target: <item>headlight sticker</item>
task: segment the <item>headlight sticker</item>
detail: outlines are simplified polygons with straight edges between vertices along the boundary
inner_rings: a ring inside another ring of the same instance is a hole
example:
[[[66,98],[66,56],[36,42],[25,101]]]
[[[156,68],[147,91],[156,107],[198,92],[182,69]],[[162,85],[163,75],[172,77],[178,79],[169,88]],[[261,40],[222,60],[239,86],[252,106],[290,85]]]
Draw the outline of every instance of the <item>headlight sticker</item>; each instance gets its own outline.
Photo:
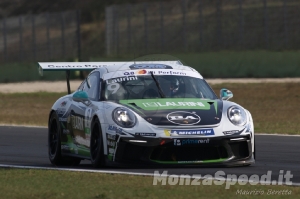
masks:
[[[223,134],[226,135],[230,135],[239,133],[239,130],[232,130],[230,131],[224,131]]]

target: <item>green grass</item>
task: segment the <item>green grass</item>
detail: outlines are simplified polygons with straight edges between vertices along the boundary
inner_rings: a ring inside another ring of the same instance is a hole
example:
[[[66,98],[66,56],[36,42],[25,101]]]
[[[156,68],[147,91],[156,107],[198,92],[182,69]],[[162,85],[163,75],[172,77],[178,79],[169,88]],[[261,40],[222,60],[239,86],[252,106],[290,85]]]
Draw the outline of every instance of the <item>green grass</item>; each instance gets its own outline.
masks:
[[[258,185],[254,186],[248,185],[235,185],[226,190],[224,185],[215,185],[211,186],[205,185],[177,185],[173,186],[167,185],[153,185],[153,177],[145,176],[141,176],[102,174],[97,173],[42,170],[0,169],[0,184],[1,194],[0,198],[5,198],[36,199],[40,198],[45,199],[68,198],[77,199],[75,198],[96,199],[125,198],[128,199],[148,198],[152,199],[159,198],[209,198],[213,199],[222,198],[251,198],[255,197],[264,198],[296,198],[300,193],[300,187],[286,186],[276,186]],[[236,194],[237,190],[256,191],[264,191],[264,194],[255,196],[251,195],[242,195]],[[291,191],[291,195],[268,195],[268,190],[276,191],[283,190],[287,190]]]
[[[295,134],[300,134],[300,125],[299,121],[300,115],[300,108],[299,104],[300,98],[300,87],[298,83],[254,83],[250,84],[227,84],[213,85],[212,87],[218,95],[220,89],[225,87],[229,89],[233,92],[234,96],[231,100],[241,105],[250,111],[253,117],[254,121],[255,132],[264,133]],[[14,124],[37,125],[47,126],[48,114],[54,102],[60,97],[67,93],[35,93],[27,94],[23,93],[15,94],[0,94],[0,123],[9,124]]]
[[[293,134],[300,134],[300,125],[299,121],[300,115],[300,108],[299,104],[300,98],[300,88],[298,83],[254,83],[252,84],[232,84],[214,85],[213,87],[216,93],[219,93],[218,90],[224,87],[229,89],[233,92],[234,96],[231,100],[241,105],[250,111],[254,120],[255,132],[264,133]]]
[[[50,110],[55,101],[60,97],[67,94],[65,93],[46,93],[40,92],[42,93],[26,93],[4,94],[0,93],[0,110],[1,108],[0,117],[0,123],[9,124],[37,125],[46,126],[48,119]]]

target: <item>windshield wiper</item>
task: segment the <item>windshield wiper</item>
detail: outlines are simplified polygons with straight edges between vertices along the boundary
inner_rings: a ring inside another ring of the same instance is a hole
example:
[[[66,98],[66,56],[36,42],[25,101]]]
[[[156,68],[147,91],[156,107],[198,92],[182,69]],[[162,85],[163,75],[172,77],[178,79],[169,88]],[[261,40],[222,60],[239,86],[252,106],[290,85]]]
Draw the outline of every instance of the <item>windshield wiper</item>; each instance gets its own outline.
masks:
[[[166,97],[161,88],[159,83],[154,76],[152,71],[150,71],[151,76],[156,84],[157,87],[160,95],[162,99],[163,98],[167,98]]]

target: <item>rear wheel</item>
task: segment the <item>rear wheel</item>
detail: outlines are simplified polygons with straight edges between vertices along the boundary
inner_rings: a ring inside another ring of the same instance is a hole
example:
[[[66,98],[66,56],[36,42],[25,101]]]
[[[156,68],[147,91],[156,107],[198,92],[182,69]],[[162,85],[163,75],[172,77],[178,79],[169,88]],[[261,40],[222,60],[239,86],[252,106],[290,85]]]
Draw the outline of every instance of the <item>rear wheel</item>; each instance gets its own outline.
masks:
[[[100,122],[98,118],[97,118],[95,119],[94,119],[91,125],[91,133],[90,148],[91,162],[94,167],[96,167],[96,168],[105,166],[104,151],[103,143],[101,126]]]
[[[81,159],[77,158],[69,157],[63,157],[61,154],[61,130],[57,114],[53,112],[50,117],[48,127],[48,154],[50,162],[54,165],[59,166],[65,165],[68,166],[75,166],[80,164]]]

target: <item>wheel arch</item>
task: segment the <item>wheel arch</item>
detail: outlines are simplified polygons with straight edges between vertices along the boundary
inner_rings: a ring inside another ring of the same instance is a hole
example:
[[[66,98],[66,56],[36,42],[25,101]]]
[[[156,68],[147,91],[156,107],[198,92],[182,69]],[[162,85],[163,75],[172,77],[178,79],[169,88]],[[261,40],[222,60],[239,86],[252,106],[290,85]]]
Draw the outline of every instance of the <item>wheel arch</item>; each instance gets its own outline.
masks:
[[[51,116],[54,112],[55,113],[57,112],[53,109],[51,109],[50,113],[49,111],[48,120],[48,124],[49,124]]]

